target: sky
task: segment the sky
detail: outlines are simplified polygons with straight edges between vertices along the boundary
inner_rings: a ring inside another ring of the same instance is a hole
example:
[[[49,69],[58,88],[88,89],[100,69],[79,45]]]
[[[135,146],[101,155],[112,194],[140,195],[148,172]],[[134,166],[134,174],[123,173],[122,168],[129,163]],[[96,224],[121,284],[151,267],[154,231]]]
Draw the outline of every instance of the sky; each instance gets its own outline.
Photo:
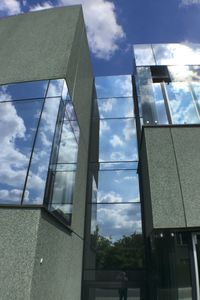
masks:
[[[93,67],[95,76],[108,75],[131,74],[133,69],[132,50],[132,45],[142,43],[167,43],[171,42],[186,43],[191,42],[200,43],[200,36],[199,32],[200,24],[200,0],[109,0],[16,0],[0,0],[0,17],[17,14],[59,6],[64,6],[76,4],[82,4],[83,8]]]

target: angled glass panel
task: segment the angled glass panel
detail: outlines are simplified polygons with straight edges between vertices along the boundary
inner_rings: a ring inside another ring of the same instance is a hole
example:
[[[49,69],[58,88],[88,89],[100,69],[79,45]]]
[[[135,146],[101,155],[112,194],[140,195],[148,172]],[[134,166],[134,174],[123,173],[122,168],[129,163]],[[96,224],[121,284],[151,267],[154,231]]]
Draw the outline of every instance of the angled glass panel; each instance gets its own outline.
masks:
[[[52,145],[54,136],[55,128],[60,102],[60,98],[46,98],[45,103],[39,128],[33,154],[27,182],[26,187],[26,196],[24,199],[24,203],[29,204],[42,204],[43,202],[45,188],[50,158],[51,150]]]
[[[95,85],[97,94],[97,98],[119,97],[132,97],[132,83],[131,76],[129,75],[123,75],[119,76],[114,76],[96,77],[95,80]]]
[[[134,45],[133,48],[135,59],[136,66],[149,66],[157,64],[155,62],[155,61],[152,49],[151,44],[140,44],[138,45]]]
[[[65,120],[63,124],[61,139],[59,148],[58,159],[58,163],[76,163],[77,161],[78,145],[78,141],[73,128],[70,121]]]
[[[173,124],[190,124],[199,123],[200,121],[195,102],[192,93],[187,84],[180,82],[174,82],[176,83],[171,83],[165,86],[168,94],[170,109],[171,109],[172,119]]]
[[[62,204],[72,204],[73,195],[73,191],[75,180],[75,171],[70,171],[66,170],[68,171],[56,171],[54,174],[55,177],[54,180],[53,192],[52,197],[51,204],[55,204],[56,203],[61,205]]]
[[[64,84],[64,79],[58,79],[56,80],[50,80],[47,93],[47,97],[58,97],[62,95],[63,88]]]
[[[137,175],[135,170],[123,170],[113,171],[107,170],[109,171],[100,171],[98,177],[98,183],[97,202],[100,203],[110,203],[133,202],[138,202],[140,201],[139,196],[139,190],[138,175]]]
[[[0,173],[0,203],[20,203],[23,191],[25,179],[31,153],[36,130],[41,110],[43,104],[43,100],[34,100],[30,101],[25,101],[0,103],[0,116],[1,114],[0,123],[0,166],[1,164]]]
[[[31,82],[28,82],[20,83],[5,85],[0,86],[0,102],[27,99],[39,98],[43,98],[45,95],[48,83],[48,81],[35,81]]]
[[[130,161],[137,160],[137,145],[136,132],[135,123],[134,119],[113,119],[108,120],[100,120],[100,135],[99,158],[100,161]]]
[[[121,118],[132,117],[134,116],[133,99],[134,98],[112,98],[104,99],[104,98],[98,100],[98,105],[100,114],[100,118]]]

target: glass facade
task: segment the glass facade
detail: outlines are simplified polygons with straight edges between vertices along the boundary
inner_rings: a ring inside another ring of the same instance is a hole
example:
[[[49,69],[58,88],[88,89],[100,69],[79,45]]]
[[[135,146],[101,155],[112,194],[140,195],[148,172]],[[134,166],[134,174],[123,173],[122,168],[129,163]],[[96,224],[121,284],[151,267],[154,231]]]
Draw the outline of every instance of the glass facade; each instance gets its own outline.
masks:
[[[59,216],[69,225],[71,220],[73,197],[73,187],[75,182],[75,178],[79,132],[79,128],[73,106],[65,80],[60,79],[58,80],[47,80],[12,84],[0,86],[0,107],[1,119],[0,123],[1,141],[1,147],[0,160],[1,164],[0,179],[0,205],[44,205],[53,213]]]
[[[136,106],[136,122],[139,142],[141,137],[141,125],[155,127],[159,126],[166,127],[195,125],[200,125],[200,108],[199,104],[200,90],[200,76],[199,72],[200,58],[200,45],[163,44],[159,45],[154,44],[152,45],[138,45],[134,46],[135,69],[134,84],[135,88],[134,93],[134,98]],[[199,265],[200,258],[199,253],[199,228],[192,228],[188,230],[181,228],[175,230],[163,227],[155,229],[148,235],[144,234],[146,243],[145,244],[147,262],[148,286],[148,299],[169,300],[200,300],[199,277]],[[151,199],[142,198],[140,202],[147,201],[151,202]],[[144,173],[139,168],[140,180]],[[143,221],[146,222],[145,211]],[[141,190],[145,188],[142,184]]]
[[[145,267],[144,260],[144,244],[141,219],[141,209],[137,168],[138,168],[138,155],[136,129],[132,91],[132,80],[131,76],[111,76],[109,77],[97,77],[95,83],[97,96],[94,102],[93,113],[89,170],[88,181],[88,192],[87,215],[84,268],[84,299],[113,299],[142,299],[142,285],[144,285],[144,278],[134,287],[133,282],[134,278],[140,277]],[[88,285],[88,279],[91,281]]]
[[[145,125],[188,124],[200,124],[199,90],[200,92],[199,76],[200,68],[199,70],[200,56],[199,47],[196,45],[162,44],[164,45],[138,45],[134,46],[136,69],[136,84],[139,109],[139,113],[142,118],[141,123]]]

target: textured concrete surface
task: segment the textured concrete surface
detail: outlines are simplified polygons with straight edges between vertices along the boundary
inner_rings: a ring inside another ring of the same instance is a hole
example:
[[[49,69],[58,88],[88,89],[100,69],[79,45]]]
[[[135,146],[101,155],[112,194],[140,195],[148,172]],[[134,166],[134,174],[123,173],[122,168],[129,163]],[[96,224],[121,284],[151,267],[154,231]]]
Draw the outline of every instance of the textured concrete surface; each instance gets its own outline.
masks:
[[[37,239],[37,234],[40,216],[40,210],[18,209],[9,209],[1,208],[0,211],[0,283],[0,300],[26,300],[30,299],[31,284],[34,264]]]
[[[147,159],[146,142],[144,138],[143,137],[141,144],[141,154],[140,152],[141,158],[139,172],[140,183],[142,186],[141,192],[141,196],[143,200],[143,204],[145,213],[145,224],[144,222],[146,234],[149,234],[151,231],[153,227],[152,207],[150,192],[150,183],[148,179],[149,178],[148,163]]]
[[[187,227],[191,227],[200,226],[200,127],[181,127],[179,128],[173,128],[171,129],[174,145],[180,179],[180,181],[183,197],[184,206],[185,212],[186,217]]]
[[[42,211],[38,229],[37,244],[35,261],[32,282],[31,295],[30,300],[42,300],[46,299],[51,300],[75,300],[80,299],[81,283],[82,253],[83,241],[76,235],[72,233],[67,233],[66,229],[51,216],[46,211]],[[41,264],[41,259],[43,260]]]
[[[153,226],[154,229],[161,228],[173,228],[186,227],[185,213],[184,208],[179,177],[174,150],[171,133],[169,128],[150,127],[144,129],[144,133],[143,138],[145,138],[146,146],[149,177],[144,179],[150,183],[150,195],[145,196],[146,201],[151,201],[152,210]],[[144,185],[144,193],[148,192],[145,187],[145,182]],[[147,217],[150,213],[146,210]]]
[[[71,6],[73,7],[60,8],[24,14],[10,17],[0,20],[0,66],[0,84],[6,83],[28,81],[43,79],[64,78],[66,74],[67,65],[69,62],[69,58],[72,52],[72,46],[76,31],[76,26],[79,22],[79,27],[81,26],[81,22],[80,18],[81,14],[81,6]]]

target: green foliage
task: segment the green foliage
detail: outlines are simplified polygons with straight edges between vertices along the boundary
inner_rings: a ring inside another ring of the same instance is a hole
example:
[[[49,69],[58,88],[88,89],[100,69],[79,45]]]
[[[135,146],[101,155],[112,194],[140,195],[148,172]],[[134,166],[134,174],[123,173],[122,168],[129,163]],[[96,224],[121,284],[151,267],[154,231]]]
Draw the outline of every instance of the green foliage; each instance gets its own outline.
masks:
[[[144,243],[142,235],[136,232],[129,236],[123,236],[120,240],[114,241],[110,238],[106,238],[99,234],[98,227],[95,232],[91,237],[91,242],[96,251],[96,269],[122,269],[124,270],[143,267],[144,255]]]

